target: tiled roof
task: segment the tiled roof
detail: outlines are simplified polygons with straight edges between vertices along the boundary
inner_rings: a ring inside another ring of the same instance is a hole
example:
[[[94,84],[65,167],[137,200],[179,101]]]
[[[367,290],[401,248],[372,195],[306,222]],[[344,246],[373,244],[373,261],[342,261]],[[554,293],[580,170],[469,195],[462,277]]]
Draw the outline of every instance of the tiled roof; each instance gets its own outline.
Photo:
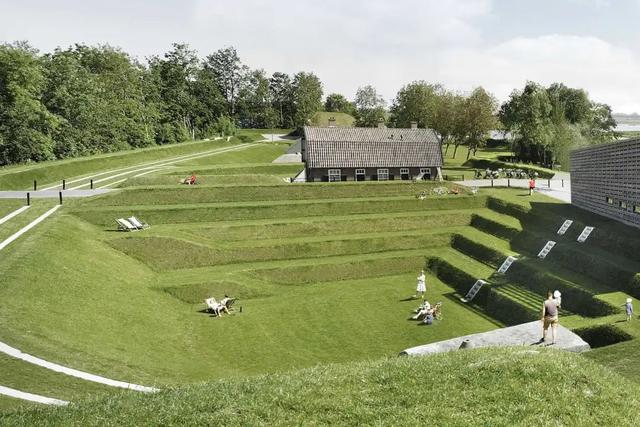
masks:
[[[439,139],[432,129],[362,128],[313,127],[305,127],[306,151],[304,160],[309,168],[352,167],[443,167],[442,151]]]

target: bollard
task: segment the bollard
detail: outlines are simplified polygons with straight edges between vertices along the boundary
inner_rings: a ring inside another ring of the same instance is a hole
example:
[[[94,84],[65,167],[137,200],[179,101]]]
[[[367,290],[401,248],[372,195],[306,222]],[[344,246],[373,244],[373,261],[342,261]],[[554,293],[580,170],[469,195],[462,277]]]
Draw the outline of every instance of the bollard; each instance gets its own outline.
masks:
[[[27,192],[27,206],[30,206],[30,194],[31,193]]]
[[[63,203],[63,198],[61,190],[59,193],[59,204],[62,205]]]
[[[469,349],[474,347],[469,339],[465,339],[461,344],[459,347],[460,350],[465,349]]]
[[[62,181],[62,190],[65,190],[66,188],[66,181],[64,178]]]
[[[564,188],[564,179],[562,179],[561,182],[562,188]]]
[[[240,305],[240,313],[242,313],[243,309],[242,305],[241,307]]]
[[[508,186],[510,189],[510,179],[508,179]]]
[[[551,179],[548,179],[548,188],[551,188],[551,182],[550,184]]]
[[[33,191],[37,191],[37,180],[34,180],[33,183]]]
[[[491,182],[491,187],[494,187],[494,180],[492,177]]]
[[[93,179],[91,179],[90,182],[90,189],[93,190]]]

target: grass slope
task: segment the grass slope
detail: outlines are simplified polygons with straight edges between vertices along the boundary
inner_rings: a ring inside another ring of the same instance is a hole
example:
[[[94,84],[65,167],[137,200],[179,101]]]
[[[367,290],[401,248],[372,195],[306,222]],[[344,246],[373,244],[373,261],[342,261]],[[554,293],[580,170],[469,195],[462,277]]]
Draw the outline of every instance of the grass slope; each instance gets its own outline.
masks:
[[[630,426],[635,425],[640,387],[579,355],[543,349],[532,350],[520,347],[513,348],[473,350],[418,358],[398,358],[340,365],[322,366],[282,375],[270,375],[242,380],[224,380],[211,383],[166,390],[154,395],[124,395],[84,401],[65,408],[46,408],[22,411],[2,416],[0,423],[10,426],[37,425],[47,426],[106,425],[314,425],[417,425],[427,423],[456,426],[479,425],[505,426],[520,425],[611,425]]]
[[[311,117],[310,122],[312,126],[317,126],[324,127],[328,126],[329,120],[332,116],[336,121],[336,126],[345,127],[353,127],[355,124],[355,118],[349,114],[337,112],[317,112]]]

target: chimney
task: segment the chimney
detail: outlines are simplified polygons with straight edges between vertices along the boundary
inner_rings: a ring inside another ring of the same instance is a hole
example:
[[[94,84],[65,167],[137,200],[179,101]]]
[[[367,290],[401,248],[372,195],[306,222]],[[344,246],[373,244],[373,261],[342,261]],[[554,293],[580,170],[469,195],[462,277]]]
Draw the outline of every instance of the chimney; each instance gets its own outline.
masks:
[[[379,118],[378,121],[377,127],[380,128],[384,128],[386,127],[384,121],[384,119],[383,118]]]
[[[328,120],[328,127],[336,127],[336,121],[335,117],[331,116]]]
[[[410,126],[411,124],[411,129],[416,129],[418,128],[418,124],[417,121],[411,121]]]

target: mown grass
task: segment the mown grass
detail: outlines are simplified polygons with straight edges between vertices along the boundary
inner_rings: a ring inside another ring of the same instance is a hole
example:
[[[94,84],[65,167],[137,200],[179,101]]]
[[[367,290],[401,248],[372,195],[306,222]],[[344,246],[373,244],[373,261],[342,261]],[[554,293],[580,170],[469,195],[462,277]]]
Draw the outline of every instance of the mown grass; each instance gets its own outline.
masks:
[[[418,358],[397,358],[340,365],[321,366],[285,375],[271,375],[238,381],[228,380],[167,390],[154,395],[135,395],[85,401],[67,408],[46,408],[5,415],[1,421],[7,425],[117,425],[121,424],[188,425],[307,425],[418,425],[428,420],[439,425],[489,425],[496,426],[529,425],[634,425],[640,387],[579,355],[544,349],[531,350],[519,347],[512,348],[472,350]]]
[[[335,126],[346,127],[353,127],[355,124],[355,118],[349,114],[337,112],[317,112],[311,117],[310,121],[312,126],[317,126],[324,127],[328,126],[330,118],[335,118]]]
[[[203,175],[197,174],[198,187],[207,186],[234,186],[278,185],[285,185],[285,181],[283,180],[283,176],[263,174],[245,175]],[[173,175],[164,175],[146,176],[129,179],[118,186],[121,188],[151,186],[156,187],[163,186],[184,187],[183,181],[187,176],[184,174],[175,174]]]
[[[274,158],[284,153],[290,144],[288,143],[274,143],[266,142],[249,148],[245,150],[227,152],[211,157],[207,156],[183,161],[175,164],[179,167],[194,167],[212,165],[246,163],[256,163],[264,161],[267,158]]]
[[[5,199],[0,201],[0,218],[1,218],[10,213],[25,205],[27,201],[15,199]]]

